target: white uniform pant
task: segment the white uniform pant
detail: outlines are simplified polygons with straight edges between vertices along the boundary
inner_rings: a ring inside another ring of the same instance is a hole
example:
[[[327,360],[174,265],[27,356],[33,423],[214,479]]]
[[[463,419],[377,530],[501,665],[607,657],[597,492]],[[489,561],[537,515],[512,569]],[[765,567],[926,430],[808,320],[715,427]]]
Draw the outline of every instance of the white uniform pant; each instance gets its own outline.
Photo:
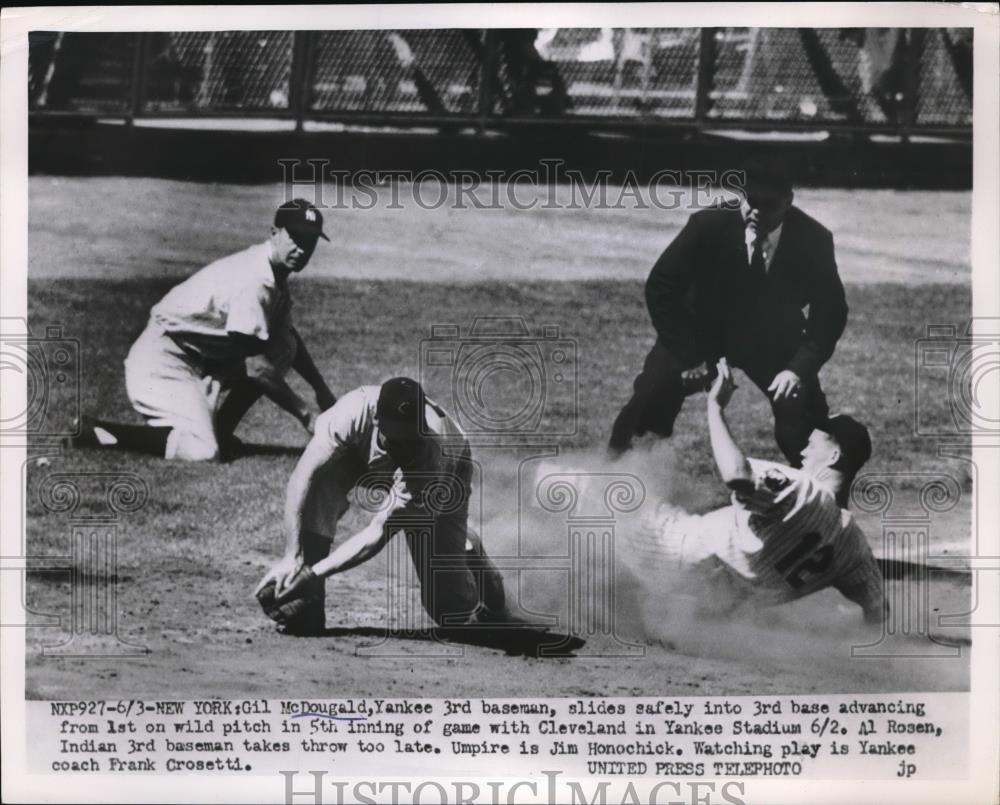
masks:
[[[131,349],[125,361],[125,380],[128,397],[133,406],[151,425],[172,428],[167,440],[165,458],[192,461],[213,460],[219,455],[214,423],[222,391],[245,371],[251,376],[264,371],[275,371],[281,376],[287,372],[294,358],[295,344],[289,336],[272,339],[265,354],[240,362],[226,371],[207,374],[155,323],[151,321]]]
[[[635,527],[623,529],[622,551],[623,559],[632,570],[643,575],[658,576],[673,574],[693,566],[714,553],[715,538],[712,527],[717,525],[716,511],[706,515],[692,514],[668,503],[660,503],[643,516]]]
[[[765,603],[754,580],[739,571],[737,562],[730,559],[739,553],[732,550],[733,541],[739,539],[738,522],[739,511],[733,506],[725,506],[702,515],[689,513],[668,503],[661,503],[644,515],[636,527],[624,530],[621,546],[624,563],[647,589],[695,596],[700,602],[699,612],[724,615],[743,602],[753,599]]]

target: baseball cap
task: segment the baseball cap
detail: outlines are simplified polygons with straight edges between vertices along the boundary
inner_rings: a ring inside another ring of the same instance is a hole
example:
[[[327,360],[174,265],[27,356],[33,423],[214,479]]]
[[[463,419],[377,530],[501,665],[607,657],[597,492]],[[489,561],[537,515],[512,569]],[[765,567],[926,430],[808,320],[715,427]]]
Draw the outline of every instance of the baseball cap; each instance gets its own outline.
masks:
[[[819,430],[827,433],[836,441],[847,461],[855,472],[863,466],[869,459],[872,453],[872,444],[869,431],[865,426],[847,414],[838,414],[828,418],[824,423],[817,426]]]
[[[407,377],[395,377],[382,384],[376,406],[379,428],[388,439],[412,438],[428,432],[425,414],[425,396],[419,382]]]
[[[323,231],[323,216],[316,207],[304,199],[294,199],[283,204],[275,211],[274,226],[286,229],[292,235],[301,234],[330,240]]]

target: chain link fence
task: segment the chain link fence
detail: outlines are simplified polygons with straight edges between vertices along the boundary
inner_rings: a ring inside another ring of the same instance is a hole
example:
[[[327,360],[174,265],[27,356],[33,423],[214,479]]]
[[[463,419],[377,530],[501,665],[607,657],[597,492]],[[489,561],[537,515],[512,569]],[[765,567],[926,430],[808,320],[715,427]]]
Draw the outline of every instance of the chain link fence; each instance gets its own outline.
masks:
[[[954,121],[966,121],[971,125],[972,113],[972,31],[968,29],[930,29],[924,34],[917,81],[915,118],[917,124],[950,124]]]
[[[133,87],[134,66],[139,38],[135,34],[119,33],[76,34],[60,32],[42,32],[29,35],[29,104],[31,109],[88,112],[118,112],[127,110]]]
[[[971,129],[972,39],[969,29],[562,28],[546,29],[327,31],[319,32],[253,31],[87,34],[37,32],[30,35],[29,94],[31,111],[141,116],[234,115],[406,122],[452,119],[483,126],[535,121],[622,125],[665,124],[762,128],[951,129],[967,133]]]
[[[477,111],[483,41],[481,31],[437,30],[393,30],[389,31],[348,31],[320,32],[316,36],[310,62],[307,107],[311,112],[335,112],[341,111],[420,113],[470,115]]]
[[[293,33],[289,32],[261,31],[236,31],[232,32],[212,32],[156,33],[147,35],[149,51],[146,73],[145,111],[153,112],[221,111],[234,112],[289,111],[290,105]]]
[[[621,116],[650,116],[664,118],[694,118],[696,106],[700,29],[642,29],[549,29],[538,40],[540,56],[553,64],[563,79],[566,90],[566,104],[560,111],[578,115]]]

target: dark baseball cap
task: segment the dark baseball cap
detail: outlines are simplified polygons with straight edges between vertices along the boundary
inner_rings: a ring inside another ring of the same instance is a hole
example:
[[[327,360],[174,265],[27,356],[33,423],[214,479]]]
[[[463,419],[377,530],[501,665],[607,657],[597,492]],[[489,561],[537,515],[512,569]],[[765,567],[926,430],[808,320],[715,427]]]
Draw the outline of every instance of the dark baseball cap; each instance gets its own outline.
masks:
[[[377,402],[376,411],[380,430],[388,439],[411,439],[427,433],[427,426],[425,412],[426,397],[419,383],[409,377],[396,377],[382,384]]]
[[[329,238],[323,231],[323,216],[316,207],[304,199],[294,199],[282,204],[275,213],[274,226],[285,229],[292,235],[300,234],[315,237],[320,237],[329,242]]]
[[[816,428],[829,434],[837,443],[846,461],[854,472],[860,469],[869,459],[872,453],[872,444],[869,431],[865,426],[847,414],[838,414],[829,418]]]

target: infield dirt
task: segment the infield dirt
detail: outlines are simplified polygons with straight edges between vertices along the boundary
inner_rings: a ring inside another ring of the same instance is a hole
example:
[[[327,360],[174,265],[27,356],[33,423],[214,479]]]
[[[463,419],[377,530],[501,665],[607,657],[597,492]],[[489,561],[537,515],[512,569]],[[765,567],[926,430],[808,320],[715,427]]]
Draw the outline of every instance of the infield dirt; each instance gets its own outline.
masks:
[[[575,656],[535,657],[527,644],[436,642],[403,579],[409,603],[401,608],[387,599],[407,566],[398,544],[370,564],[328,581],[327,636],[311,639],[279,638],[257,608],[251,590],[279,549],[284,486],[306,434],[269,403],[259,403],[238,431],[252,454],[224,465],[184,465],[112,451],[48,451],[49,465],[38,467],[34,451],[25,465],[28,554],[69,555],[71,526],[66,513],[45,508],[41,490],[58,473],[75,473],[91,482],[103,473],[132,473],[150,490],[146,504],[117,523],[117,630],[121,639],[150,653],[130,659],[67,658],[43,654],[40,648],[67,640],[71,595],[69,571],[29,574],[28,607],[60,617],[62,625],[27,629],[27,691],[37,698],[252,696],[690,695],[955,690],[968,687],[969,630],[937,623],[936,616],[968,611],[970,587],[938,577],[925,586],[932,629],[961,649],[958,657],[851,657],[851,646],[878,641],[860,629],[860,612],[831,591],[779,609],[722,620],[696,614],[687,599],[672,596],[672,579],[641,585],[620,567],[613,587],[593,587],[615,603],[614,634],[588,631],[571,604],[566,522],[536,509],[524,489],[534,470],[524,453],[481,449],[481,504],[477,513],[486,545],[501,565],[531,554],[538,567],[506,574],[523,605],[556,618],[559,632],[575,625],[589,641]],[[669,445],[645,444],[625,465],[606,466],[599,449],[652,339],[640,287],[649,267],[683,222],[686,211],[599,210],[499,211],[385,209],[329,212],[331,243],[321,245],[313,265],[293,281],[297,325],[333,389],[338,393],[397,374],[420,374],[420,349],[433,324],[458,324],[464,334],[477,316],[521,316],[533,336],[550,324],[574,344],[577,404],[546,409],[538,432],[572,421],[569,435],[555,440],[562,460],[599,472],[627,472],[641,479],[651,499],[662,494],[698,512],[726,503],[709,454],[702,399],[688,401]],[[800,205],[833,229],[852,312],[847,332],[822,377],[833,407],[866,420],[876,438],[870,472],[890,475],[905,494],[915,493],[926,473],[943,473],[960,484],[960,501],[930,521],[931,552],[951,554],[969,551],[974,469],[962,459],[939,457],[937,441],[914,433],[915,408],[938,423],[949,419],[946,381],[931,379],[929,396],[916,393],[913,355],[927,324],[965,324],[970,316],[968,194],[803,190]],[[124,394],[120,364],[152,305],[170,285],[213,259],[262,239],[281,188],[37,176],[30,182],[29,325],[36,334],[55,324],[79,343],[83,410],[135,422]],[[743,379],[731,413],[737,437],[751,455],[776,459],[766,401]],[[881,515],[858,512],[877,553],[883,549]],[[487,390],[511,405],[518,390],[514,384]],[[76,411],[64,401],[49,413],[65,425]],[[343,536],[364,521],[356,510],[342,522]],[[454,407],[451,388],[431,388],[445,407]],[[99,507],[103,499],[94,487],[83,505]],[[918,634],[907,643],[915,650],[929,642]]]

